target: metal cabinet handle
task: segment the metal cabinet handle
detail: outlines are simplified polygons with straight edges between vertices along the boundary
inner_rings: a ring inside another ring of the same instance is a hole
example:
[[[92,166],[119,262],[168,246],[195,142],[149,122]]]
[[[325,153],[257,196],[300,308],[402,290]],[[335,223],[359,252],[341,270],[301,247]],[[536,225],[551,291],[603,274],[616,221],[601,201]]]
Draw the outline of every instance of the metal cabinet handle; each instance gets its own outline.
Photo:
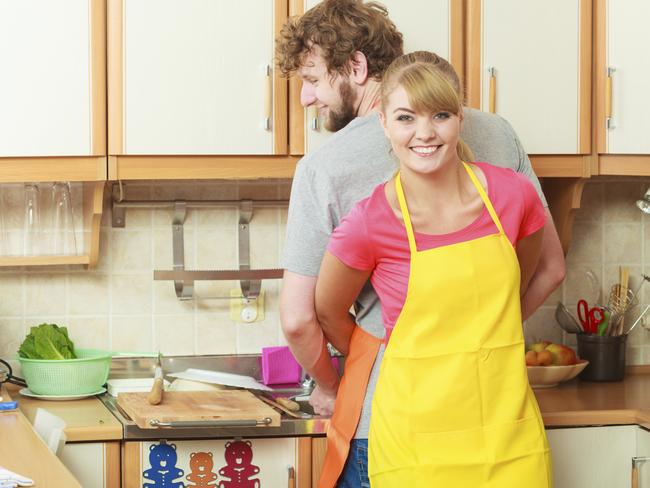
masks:
[[[489,113],[496,113],[496,69],[493,67],[489,67],[488,71],[490,75],[489,88]]]
[[[156,419],[152,419],[148,422],[152,427],[169,428],[218,427],[252,427],[268,425],[272,423],[272,418],[265,418],[261,420],[252,419],[248,420],[215,420],[193,421],[178,421],[164,422]]]
[[[271,128],[272,109],[273,95],[273,82],[272,75],[273,71],[270,65],[266,65],[265,87],[264,104],[264,129],[270,132]]]
[[[639,488],[639,477],[638,464],[645,462],[650,461],[650,457],[632,457],[632,461],[631,484],[632,488]]]
[[[294,467],[290,466],[288,468],[288,488],[295,488],[295,471]]]
[[[605,105],[606,127],[608,129],[614,128],[612,113],[612,94],[613,84],[612,75],[616,69],[613,67],[607,67],[607,73],[605,89]]]
[[[319,130],[319,126],[318,109],[315,105],[311,105],[308,109],[308,114],[309,126],[312,131],[317,131]]]

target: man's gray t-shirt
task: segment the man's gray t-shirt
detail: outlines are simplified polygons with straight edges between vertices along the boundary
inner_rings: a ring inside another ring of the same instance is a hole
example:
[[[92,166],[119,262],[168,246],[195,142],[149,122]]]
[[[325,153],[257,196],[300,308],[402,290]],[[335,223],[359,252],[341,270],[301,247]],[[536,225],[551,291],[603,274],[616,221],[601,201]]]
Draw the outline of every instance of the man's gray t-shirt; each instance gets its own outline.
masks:
[[[390,152],[390,143],[385,135],[377,113],[355,119],[343,129],[330,137],[323,146],[301,159],[297,167],[292,187],[285,241],[281,264],[284,269],[302,275],[317,276],[331,233],[356,203],[370,195],[376,186],[390,179],[397,169],[397,164]],[[547,205],[538,180],[516,134],[508,122],[496,115],[465,108],[461,137],[473,151],[476,160],[512,169],[529,177],[545,206]],[[378,297],[368,281],[358,298],[355,307],[357,323],[367,331],[378,337],[385,336]],[[383,350],[383,345],[374,366],[366,393],[364,407],[355,438],[368,438],[370,404],[378,376]]]

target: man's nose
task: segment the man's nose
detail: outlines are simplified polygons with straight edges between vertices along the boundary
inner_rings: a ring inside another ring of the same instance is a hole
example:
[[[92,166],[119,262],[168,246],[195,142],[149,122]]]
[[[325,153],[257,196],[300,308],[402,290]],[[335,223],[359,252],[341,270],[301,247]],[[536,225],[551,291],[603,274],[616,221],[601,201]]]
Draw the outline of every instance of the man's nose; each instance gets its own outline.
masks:
[[[308,83],[303,82],[302,84],[300,100],[301,104],[305,107],[312,105],[316,100],[315,91],[312,85]]]

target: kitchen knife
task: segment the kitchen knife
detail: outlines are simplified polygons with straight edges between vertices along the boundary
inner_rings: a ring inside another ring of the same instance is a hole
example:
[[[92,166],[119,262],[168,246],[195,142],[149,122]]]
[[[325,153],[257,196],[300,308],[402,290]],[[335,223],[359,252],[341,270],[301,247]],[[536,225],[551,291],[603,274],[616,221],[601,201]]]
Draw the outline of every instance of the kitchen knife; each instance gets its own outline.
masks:
[[[157,359],[157,363],[155,369],[154,377],[154,381],[150,392],[147,398],[148,403],[152,405],[157,405],[161,403],[163,394],[163,377],[161,361],[161,356],[159,352]]]

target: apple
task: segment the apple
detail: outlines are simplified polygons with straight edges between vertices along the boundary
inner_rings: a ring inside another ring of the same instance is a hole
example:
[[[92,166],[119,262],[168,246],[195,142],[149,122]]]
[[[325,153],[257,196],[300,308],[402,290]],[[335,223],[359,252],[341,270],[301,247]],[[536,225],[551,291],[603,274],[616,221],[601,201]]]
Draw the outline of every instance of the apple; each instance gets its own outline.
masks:
[[[538,353],[546,349],[547,346],[551,344],[551,342],[549,341],[540,341],[542,342],[537,342],[530,345],[528,349],[528,350],[537,352]]]
[[[552,356],[552,365],[572,365],[577,363],[577,358],[576,354],[574,350],[566,346],[558,344],[552,343],[546,347],[546,351],[550,352]]]
[[[540,366],[547,366],[551,365],[553,361],[553,357],[550,351],[546,349],[536,354],[537,355],[537,359]]]
[[[538,357],[538,353],[534,351],[531,350],[526,352],[525,357],[526,365],[529,366],[538,366],[539,364]]]

